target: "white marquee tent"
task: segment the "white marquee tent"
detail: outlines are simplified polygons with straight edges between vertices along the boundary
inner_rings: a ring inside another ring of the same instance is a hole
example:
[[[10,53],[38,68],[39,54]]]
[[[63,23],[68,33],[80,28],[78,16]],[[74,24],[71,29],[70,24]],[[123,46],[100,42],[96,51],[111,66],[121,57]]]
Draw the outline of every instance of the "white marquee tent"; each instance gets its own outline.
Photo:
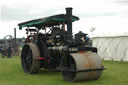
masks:
[[[107,60],[122,61],[128,61],[128,35],[119,35],[121,36],[117,35],[119,36],[107,36],[97,37],[93,37],[93,46],[96,47],[97,47],[99,56],[101,57],[101,59]]]

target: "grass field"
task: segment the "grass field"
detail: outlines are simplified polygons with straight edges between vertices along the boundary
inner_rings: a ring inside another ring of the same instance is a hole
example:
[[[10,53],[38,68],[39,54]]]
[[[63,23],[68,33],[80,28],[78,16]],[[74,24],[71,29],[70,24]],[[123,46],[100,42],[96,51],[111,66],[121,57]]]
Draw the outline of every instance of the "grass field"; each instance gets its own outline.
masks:
[[[38,74],[31,75],[27,74],[24,73],[21,66],[20,58],[1,58],[0,56],[0,85],[128,85],[128,62],[121,62],[103,61],[104,66],[108,69],[104,71],[100,79],[99,80],[91,81],[78,82],[74,83],[69,82],[65,82],[62,77],[60,72],[52,72],[48,71],[44,70],[46,71],[41,70]]]

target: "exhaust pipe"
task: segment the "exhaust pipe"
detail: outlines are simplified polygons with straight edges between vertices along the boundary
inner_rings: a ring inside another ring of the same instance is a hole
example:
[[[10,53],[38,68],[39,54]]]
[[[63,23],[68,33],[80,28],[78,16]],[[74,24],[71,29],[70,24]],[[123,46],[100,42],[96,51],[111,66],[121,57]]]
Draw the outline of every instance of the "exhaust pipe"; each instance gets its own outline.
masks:
[[[66,8],[66,16],[67,28],[67,32],[72,35],[72,9],[73,8],[70,7]]]

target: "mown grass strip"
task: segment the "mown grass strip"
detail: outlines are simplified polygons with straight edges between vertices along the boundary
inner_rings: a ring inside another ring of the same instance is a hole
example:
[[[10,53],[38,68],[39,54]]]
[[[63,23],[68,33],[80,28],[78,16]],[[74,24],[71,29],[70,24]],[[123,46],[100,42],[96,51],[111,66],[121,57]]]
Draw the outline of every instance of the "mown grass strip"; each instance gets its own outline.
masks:
[[[124,62],[110,61],[103,61],[104,66],[107,68],[103,73],[100,79],[99,80],[91,81],[78,82],[74,83],[64,81],[60,72],[53,72],[46,70],[39,70],[41,71],[37,74],[32,75],[26,74],[23,71],[21,66],[21,62],[19,57],[9,58],[1,58],[0,56],[0,85],[128,85],[128,62]]]

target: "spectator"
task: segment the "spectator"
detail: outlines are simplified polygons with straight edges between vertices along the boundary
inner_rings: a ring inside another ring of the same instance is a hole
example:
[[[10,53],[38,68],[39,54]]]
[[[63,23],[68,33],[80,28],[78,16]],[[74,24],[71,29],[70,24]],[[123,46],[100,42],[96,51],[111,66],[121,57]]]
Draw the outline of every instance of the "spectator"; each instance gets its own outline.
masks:
[[[4,58],[5,54],[5,45],[3,43],[2,48],[2,58]]]
[[[9,46],[8,49],[8,58],[11,58],[11,46]]]

